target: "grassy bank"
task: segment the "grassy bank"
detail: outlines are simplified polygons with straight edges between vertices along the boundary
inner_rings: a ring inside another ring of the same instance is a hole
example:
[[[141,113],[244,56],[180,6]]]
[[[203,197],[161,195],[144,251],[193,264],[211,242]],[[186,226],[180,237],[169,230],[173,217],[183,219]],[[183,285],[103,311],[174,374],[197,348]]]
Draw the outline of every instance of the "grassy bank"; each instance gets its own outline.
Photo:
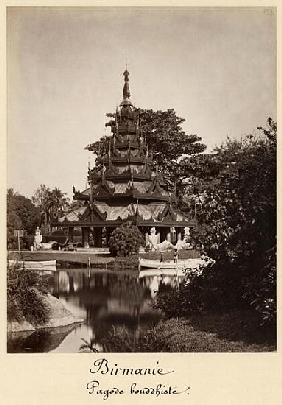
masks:
[[[103,344],[108,352],[211,352],[268,352],[276,350],[275,337],[267,335],[268,334],[255,328],[249,313],[237,313],[216,314],[207,314],[188,319],[180,318],[173,318],[159,322],[156,326],[145,332],[141,332],[137,338],[126,329],[122,327],[114,328]]]
[[[136,255],[129,256],[124,258],[118,257],[114,258],[108,254],[99,253],[91,251],[85,251],[81,252],[77,251],[71,252],[52,250],[44,251],[34,251],[32,252],[27,250],[19,252],[13,251],[8,253],[8,259],[16,259],[36,261],[53,260],[70,262],[71,263],[76,263],[87,264],[89,257],[92,264],[98,263],[110,263],[114,261],[126,261],[130,262],[138,260]],[[180,259],[186,259],[199,258],[200,254],[195,250],[184,250],[179,252],[178,257]],[[152,260],[160,260],[161,256],[161,252],[143,252],[145,253],[140,253],[140,257]],[[174,259],[174,251],[169,251],[162,253],[162,259],[165,261]]]
[[[96,253],[73,252],[55,251],[50,250],[46,251],[37,251],[33,252],[27,251],[23,251],[19,254],[18,252],[9,252],[8,259],[19,259],[29,261],[36,261],[55,260],[63,262],[87,264],[90,257],[91,263],[96,264],[101,264],[113,262],[115,258],[105,255],[100,255]]]
[[[149,337],[151,342],[155,342],[154,350],[158,351],[173,352],[266,352],[275,350],[275,345],[265,341],[258,342],[257,339],[252,339],[243,332],[242,325],[238,326],[239,321],[232,325],[232,315],[226,313],[223,317],[219,315],[214,314],[198,318],[197,322],[192,319],[178,319],[174,318],[160,323],[150,332]]]

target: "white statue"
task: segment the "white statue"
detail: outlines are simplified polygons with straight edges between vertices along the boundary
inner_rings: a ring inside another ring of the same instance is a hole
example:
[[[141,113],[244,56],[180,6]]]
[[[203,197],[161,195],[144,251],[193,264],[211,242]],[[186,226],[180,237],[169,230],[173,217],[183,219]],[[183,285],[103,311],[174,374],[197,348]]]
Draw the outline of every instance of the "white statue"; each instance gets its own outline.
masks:
[[[155,250],[158,243],[158,235],[156,235],[156,228],[154,227],[152,227],[150,231],[150,235],[148,235],[148,239],[151,249]]]
[[[42,235],[39,227],[37,227],[35,232],[34,241],[34,250],[39,250],[41,246],[42,240]]]
[[[158,251],[163,252],[171,250],[175,249],[174,248],[174,246],[170,241],[166,240],[162,242],[157,245],[156,248]]]
[[[177,236],[177,241],[176,246],[177,250],[181,250],[184,246],[185,245],[185,241],[183,239],[182,241],[182,236],[180,231]]]
[[[190,227],[185,227],[184,230],[184,238],[185,242],[189,242],[191,238],[190,235]]]

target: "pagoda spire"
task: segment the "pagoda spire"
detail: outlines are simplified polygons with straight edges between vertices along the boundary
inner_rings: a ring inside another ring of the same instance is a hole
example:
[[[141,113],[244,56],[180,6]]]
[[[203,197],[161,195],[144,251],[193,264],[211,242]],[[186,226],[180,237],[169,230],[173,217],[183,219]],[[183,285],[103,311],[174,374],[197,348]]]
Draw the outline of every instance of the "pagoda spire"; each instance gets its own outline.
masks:
[[[123,74],[124,78],[124,83],[125,81],[123,88],[123,101],[129,101],[130,97],[129,82],[129,73],[127,69],[127,67]]]

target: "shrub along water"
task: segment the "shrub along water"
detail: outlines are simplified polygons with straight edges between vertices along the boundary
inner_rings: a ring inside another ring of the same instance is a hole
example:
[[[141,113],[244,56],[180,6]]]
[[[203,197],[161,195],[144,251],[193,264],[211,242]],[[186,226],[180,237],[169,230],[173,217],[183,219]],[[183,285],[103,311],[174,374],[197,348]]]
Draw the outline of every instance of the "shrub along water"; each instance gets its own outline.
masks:
[[[202,207],[197,216],[200,225],[193,235],[197,243],[204,247],[204,252],[217,262],[213,267],[208,266],[199,277],[195,277],[183,283],[179,289],[158,297],[158,305],[170,316],[188,315],[196,311],[218,311],[236,309],[242,310],[250,308],[261,326],[272,326],[275,330],[276,322],[276,150],[277,128],[276,123],[269,118],[267,128],[257,128],[264,133],[256,137],[250,136],[240,141],[230,140],[217,149],[217,154],[211,156],[209,169],[201,178],[203,190],[202,195]],[[210,181],[211,173],[216,182],[216,186]]]
[[[142,234],[139,230],[138,227],[128,222],[127,222],[113,231],[109,239],[109,248],[111,255],[116,256],[125,257],[139,252],[139,248],[145,244],[144,238]]]
[[[38,273],[19,268],[17,265],[7,269],[7,316],[8,322],[23,322],[25,320],[35,326],[43,324],[47,322],[49,318],[49,309],[42,298],[42,296],[47,294],[47,288]]]
[[[160,321],[159,323],[147,330],[141,330],[136,333],[123,326],[113,327],[107,336],[101,342],[106,352],[247,352],[270,351],[275,350],[275,345],[269,344],[265,342],[252,342],[243,341],[235,334],[232,338],[222,335],[222,336],[215,332],[211,333],[204,330],[200,327],[195,326],[189,320],[183,319],[170,319]],[[222,323],[225,325],[225,335],[226,335],[226,329],[230,329],[230,325],[227,325],[225,318]],[[88,344],[89,351],[98,351]],[[209,319],[205,319],[205,324]],[[213,323],[215,319],[211,319]]]

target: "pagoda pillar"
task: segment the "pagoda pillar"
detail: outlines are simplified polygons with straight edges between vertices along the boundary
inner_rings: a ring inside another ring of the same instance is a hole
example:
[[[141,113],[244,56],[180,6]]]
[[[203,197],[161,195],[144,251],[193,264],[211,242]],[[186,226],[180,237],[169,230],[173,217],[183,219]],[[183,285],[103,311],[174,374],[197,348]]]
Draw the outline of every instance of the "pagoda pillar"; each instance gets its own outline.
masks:
[[[169,228],[169,232],[167,232],[166,239],[168,242],[172,242],[171,237],[171,233]]]
[[[157,244],[161,243],[160,242],[160,231],[158,231],[157,234]]]
[[[88,227],[82,228],[83,230],[83,234],[84,238],[82,239],[84,239],[83,243],[83,247],[88,248],[89,248],[89,238],[90,228]]]
[[[176,228],[177,236],[177,240],[184,240],[184,227],[178,227]]]
[[[74,228],[73,226],[69,226],[68,229],[68,237],[70,242],[73,242],[73,238]]]
[[[82,247],[84,247],[85,239],[84,227],[81,227],[81,235],[82,235],[81,239]]]
[[[163,227],[160,227],[160,242],[162,242],[166,240],[167,233],[168,229]]]
[[[107,228],[107,235],[106,233],[107,237],[107,247],[108,245],[109,239],[112,233],[115,228],[111,227],[109,228]]]
[[[98,227],[94,229],[94,246],[97,247],[102,247],[102,228],[98,228]]]
[[[175,238],[177,238],[176,235],[176,231],[175,227],[171,227],[170,230],[171,237],[171,241],[174,245],[175,244],[177,239]]]
[[[146,230],[145,235],[145,241],[146,247],[149,243],[149,234]]]

